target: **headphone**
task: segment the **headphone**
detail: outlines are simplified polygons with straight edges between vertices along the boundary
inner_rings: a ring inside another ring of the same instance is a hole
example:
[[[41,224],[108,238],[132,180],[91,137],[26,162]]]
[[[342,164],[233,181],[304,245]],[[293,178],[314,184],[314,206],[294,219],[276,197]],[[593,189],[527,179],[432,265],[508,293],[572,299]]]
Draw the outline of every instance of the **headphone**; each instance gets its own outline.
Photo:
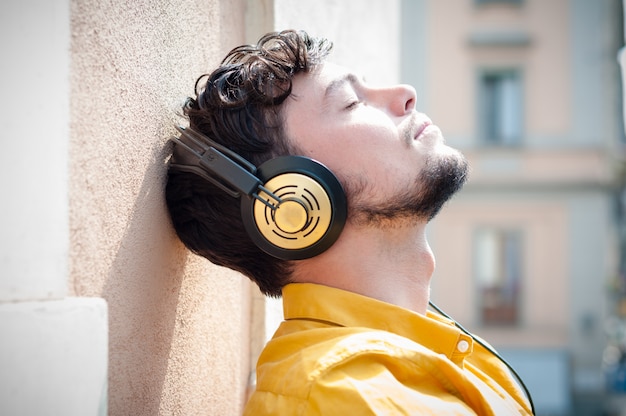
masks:
[[[170,139],[175,143],[169,169],[198,175],[233,197],[240,198],[242,220],[247,233],[255,244],[266,253],[283,260],[298,260],[313,257],[325,251],[336,241],[344,227],[347,215],[347,204],[345,192],[335,175],[326,167],[319,162],[303,156],[281,156],[269,160],[257,167],[236,153],[190,128],[176,127],[181,136]]]

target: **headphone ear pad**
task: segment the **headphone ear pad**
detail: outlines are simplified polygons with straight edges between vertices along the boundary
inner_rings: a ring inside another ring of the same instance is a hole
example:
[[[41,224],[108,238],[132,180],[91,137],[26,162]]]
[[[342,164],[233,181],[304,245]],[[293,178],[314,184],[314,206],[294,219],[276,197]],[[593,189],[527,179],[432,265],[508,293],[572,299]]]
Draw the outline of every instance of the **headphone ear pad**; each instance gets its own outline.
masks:
[[[299,260],[313,257],[327,250],[338,238],[345,224],[347,213],[347,199],[341,184],[332,172],[322,164],[312,159],[300,156],[282,156],[270,160],[262,164],[256,172],[257,177],[263,182],[265,187],[282,200],[274,210],[255,198],[241,198],[241,212],[244,225],[249,236],[258,247],[270,255],[285,260]],[[277,203],[262,191],[258,195],[272,204]]]

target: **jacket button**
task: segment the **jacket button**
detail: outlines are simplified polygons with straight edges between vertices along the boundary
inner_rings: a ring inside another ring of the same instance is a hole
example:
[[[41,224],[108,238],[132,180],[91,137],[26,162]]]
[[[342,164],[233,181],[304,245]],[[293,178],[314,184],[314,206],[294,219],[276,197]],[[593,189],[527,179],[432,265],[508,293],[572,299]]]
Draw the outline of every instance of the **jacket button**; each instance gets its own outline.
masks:
[[[457,343],[457,350],[462,353],[463,353],[467,352],[469,348],[469,344],[468,341],[464,340],[462,340]]]

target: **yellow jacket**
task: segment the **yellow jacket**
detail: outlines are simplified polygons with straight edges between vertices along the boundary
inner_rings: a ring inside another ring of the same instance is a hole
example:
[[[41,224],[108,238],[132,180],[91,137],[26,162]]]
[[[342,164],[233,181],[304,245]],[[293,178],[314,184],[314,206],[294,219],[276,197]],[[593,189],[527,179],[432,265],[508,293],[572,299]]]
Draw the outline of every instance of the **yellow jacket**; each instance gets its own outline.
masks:
[[[244,411],[244,415],[438,415],[531,415],[530,409],[523,393],[504,365],[489,352],[455,327],[448,319],[430,313],[424,316],[399,307],[349,292],[314,284],[289,284],[282,290],[285,319],[260,356],[257,366],[257,386]]]

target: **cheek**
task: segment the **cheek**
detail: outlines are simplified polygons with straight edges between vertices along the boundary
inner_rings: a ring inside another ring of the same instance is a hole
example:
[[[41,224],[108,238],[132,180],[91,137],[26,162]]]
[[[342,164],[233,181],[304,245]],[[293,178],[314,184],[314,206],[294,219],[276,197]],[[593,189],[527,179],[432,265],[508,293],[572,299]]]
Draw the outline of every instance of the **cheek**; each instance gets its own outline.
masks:
[[[384,198],[399,185],[404,186],[404,181],[413,180],[416,171],[420,169],[420,156],[416,149],[406,145],[405,140],[391,120],[387,117],[383,117],[376,111],[363,111],[350,116],[350,119],[330,120],[309,119],[304,111],[300,113],[290,132],[295,143],[302,151],[303,155],[317,160],[325,165],[340,178],[367,184],[366,197],[375,199]]]

